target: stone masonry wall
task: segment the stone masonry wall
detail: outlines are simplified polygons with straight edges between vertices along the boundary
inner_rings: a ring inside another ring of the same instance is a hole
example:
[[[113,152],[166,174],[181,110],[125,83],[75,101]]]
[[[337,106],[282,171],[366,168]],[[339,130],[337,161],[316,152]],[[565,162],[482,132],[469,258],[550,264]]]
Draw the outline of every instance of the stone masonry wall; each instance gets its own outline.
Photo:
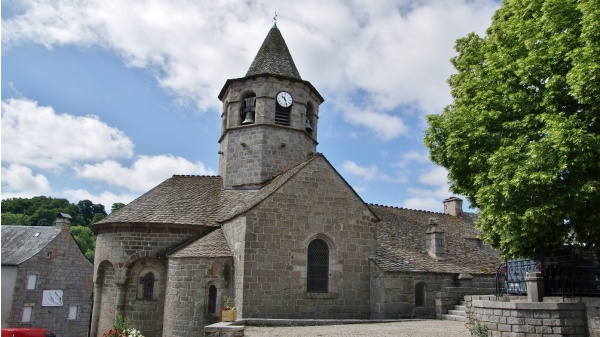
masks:
[[[440,318],[462,300],[466,294],[492,293],[494,282],[494,275],[478,275],[459,278],[459,274],[423,273],[389,272],[385,273],[379,268],[373,264],[372,271],[371,297],[372,305],[372,318],[381,319],[422,318]],[[423,306],[416,306],[415,299],[416,287],[419,283],[425,285],[425,301]]]
[[[228,187],[240,185],[247,185],[258,184],[304,161],[316,151],[317,128],[319,99],[303,82],[286,80],[274,77],[259,77],[231,83],[224,99],[223,127],[220,145],[219,175],[223,177],[224,185]],[[294,99],[291,109],[289,126],[275,125],[276,94],[283,90],[290,92]],[[251,94],[256,94],[256,115],[254,124],[241,125],[240,112],[244,96]],[[313,106],[313,130],[310,134],[305,131],[306,125],[306,111],[308,102]]]
[[[107,226],[99,228],[96,241],[95,264],[95,279],[98,286],[102,286],[100,293],[102,297],[96,299],[99,308],[94,308],[92,320],[91,333],[100,336],[111,328],[117,312],[124,311],[132,326],[141,330],[145,337],[157,337],[162,335],[163,307],[166,282],[166,261],[160,260],[157,254],[161,252],[199,234],[202,228],[188,228],[177,226],[161,225],[139,226]],[[155,292],[157,296],[155,301],[141,301],[137,299],[137,290],[139,286],[139,273],[134,270],[148,259],[156,259],[161,267],[154,265],[154,273],[157,278]],[[101,265],[109,266],[109,276],[102,280],[98,278]],[[145,332],[143,328],[150,329]]]
[[[378,277],[374,277],[372,281],[373,303],[373,314],[372,318],[383,319],[418,318],[436,318],[436,294],[446,288],[454,285],[453,274],[417,273],[381,273]],[[415,286],[420,283],[425,284],[425,302],[423,306],[415,307]]]
[[[436,294],[435,307],[436,305],[436,318],[441,319],[443,315],[448,313],[448,310],[454,309],[454,306],[463,301],[465,296],[470,295],[484,295],[493,294],[495,287],[495,275],[489,275],[485,274],[481,275],[460,274],[455,276],[455,287],[446,287]]]
[[[586,305],[586,318],[589,336],[592,337],[600,337],[600,298],[596,297],[582,297],[578,300]],[[575,301],[577,298],[565,298],[565,302]]]
[[[232,296],[234,297],[238,318],[244,317],[244,308],[242,304],[244,300],[244,278],[245,272],[244,268],[245,260],[245,250],[246,244],[244,240],[246,233],[246,217],[241,216],[222,225],[222,229],[233,255],[233,267],[234,271],[233,275]]]
[[[316,151],[314,142],[302,131],[292,129],[287,127],[270,125],[258,125],[254,126],[245,126],[230,130],[226,138],[220,143],[223,161],[221,173],[223,177],[224,186],[251,185],[257,185],[301,163]]]
[[[166,298],[164,321],[164,330],[170,336],[202,336],[204,326],[220,321],[220,309],[223,296],[231,296],[231,273],[232,263],[231,258],[176,258],[169,260],[168,275],[168,282]],[[207,308],[208,300],[208,289],[212,284],[217,288],[217,304],[215,313],[209,313]]]
[[[478,323],[487,326],[490,337],[521,336],[525,337],[530,336],[588,336],[586,326],[585,303],[529,302],[519,301],[513,302],[504,297],[499,300],[495,300],[495,296],[466,296],[467,316],[471,326]]]
[[[92,304],[91,300],[93,283],[93,264],[83,255],[67,228],[63,229],[58,236],[36,255],[20,265],[18,269],[13,298],[13,302],[8,327],[44,327],[50,329],[58,336],[69,336],[78,337],[87,335]],[[42,306],[43,290],[63,290],[63,306]],[[32,306],[31,323],[25,323],[21,322],[24,306]],[[37,275],[35,290],[26,290],[28,275]],[[77,306],[77,314],[74,320],[69,319],[69,311],[71,306]]]
[[[368,319],[370,315],[370,273],[369,258],[375,253],[376,241],[376,223],[370,211],[331,167],[324,158],[318,158],[293,177],[280,189],[246,215],[246,242],[244,268],[243,318],[345,318]],[[317,238],[324,240],[329,245],[329,292],[324,294],[306,293],[307,248],[310,242]]]

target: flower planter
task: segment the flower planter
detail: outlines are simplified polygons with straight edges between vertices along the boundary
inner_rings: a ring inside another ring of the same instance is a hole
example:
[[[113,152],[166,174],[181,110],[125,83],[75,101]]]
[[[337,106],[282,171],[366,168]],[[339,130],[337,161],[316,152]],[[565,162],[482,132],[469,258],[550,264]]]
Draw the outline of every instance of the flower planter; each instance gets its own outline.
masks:
[[[237,319],[237,311],[235,310],[222,310],[221,313],[221,320],[224,322],[235,322]]]

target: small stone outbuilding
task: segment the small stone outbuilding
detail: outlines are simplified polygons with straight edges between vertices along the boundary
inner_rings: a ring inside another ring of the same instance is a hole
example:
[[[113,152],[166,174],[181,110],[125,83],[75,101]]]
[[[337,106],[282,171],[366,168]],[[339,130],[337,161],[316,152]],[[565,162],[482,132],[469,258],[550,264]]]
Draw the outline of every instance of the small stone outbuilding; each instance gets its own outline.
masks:
[[[1,226],[2,254],[1,258],[2,290],[2,328],[29,327],[41,327],[50,329],[58,336],[84,336],[88,334],[91,311],[93,282],[93,265],[81,251],[70,233],[70,216],[61,213],[54,226]]]
[[[320,105],[324,100],[311,83],[301,78],[276,24],[269,32],[245,77],[227,80],[218,98],[223,102],[218,176],[173,176],[93,226],[97,238],[94,268],[95,295],[90,335],[100,336],[109,329],[116,314],[124,314],[146,337],[202,335],[203,326],[220,320],[224,295],[234,298],[238,318],[349,319],[416,317],[436,317],[453,304],[464,291],[488,290],[498,261],[494,252],[483,246],[473,225],[473,215],[462,213],[459,199],[449,199],[448,215],[366,204],[324,156],[316,151]]]

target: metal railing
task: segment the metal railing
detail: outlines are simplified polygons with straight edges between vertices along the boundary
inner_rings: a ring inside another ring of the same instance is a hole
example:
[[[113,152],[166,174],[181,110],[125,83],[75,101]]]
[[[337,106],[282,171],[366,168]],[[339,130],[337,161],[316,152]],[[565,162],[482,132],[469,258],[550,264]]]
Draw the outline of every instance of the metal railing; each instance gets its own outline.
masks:
[[[542,272],[544,279],[545,296],[600,296],[600,259],[591,254],[577,254],[575,255],[559,256],[548,258],[541,262],[527,259],[517,260],[511,260],[499,267],[496,274],[496,289],[495,293],[497,296],[505,294],[518,295],[522,295],[527,293],[525,278],[527,272]]]

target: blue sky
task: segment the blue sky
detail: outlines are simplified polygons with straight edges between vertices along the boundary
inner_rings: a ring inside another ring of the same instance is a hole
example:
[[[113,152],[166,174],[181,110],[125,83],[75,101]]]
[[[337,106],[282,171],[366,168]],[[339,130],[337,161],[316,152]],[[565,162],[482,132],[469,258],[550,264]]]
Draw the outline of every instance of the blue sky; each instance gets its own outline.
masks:
[[[108,211],[114,202],[127,203],[174,174],[216,175],[218,168],[218,143],[221,105],[217,95],[227,79],[243,77],[272,25],[273,14],[277,11],[277,22],[302,78],[312,83],[326,100],[320,107],[318,151],[323,153],[366,202],[441,212],[443,199],[451,196],[446,180],[446,171],[430,162],[423,141],[427,114],[439,113],[452,101],[446,81],[453,71],[450,61],[455,40],[473,31],[483,35],[499,3],[493,0],[321,1],[243,1],[145,0],[129,1],[95,0],[2,0],[2,63],[1,84],[2,112],[2,199],[42,195],[65,198],[74,203],[85,198],[104,205]]]

